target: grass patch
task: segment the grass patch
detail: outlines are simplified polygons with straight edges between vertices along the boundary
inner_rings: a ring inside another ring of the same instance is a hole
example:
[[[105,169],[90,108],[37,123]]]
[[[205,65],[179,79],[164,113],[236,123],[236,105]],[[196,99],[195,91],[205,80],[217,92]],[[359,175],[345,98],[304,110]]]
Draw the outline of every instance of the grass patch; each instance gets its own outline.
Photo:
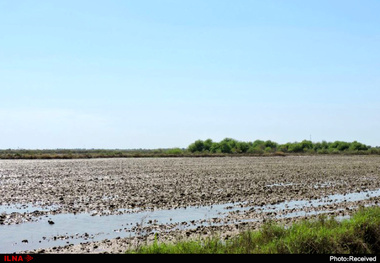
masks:
[[[376,254],[380,253],[380,207],[371,207],[369,208],[362,208],[349,219],[338,221],[334,218],[329,218],[323,215],[317,219],[302,220],[287,227],[272,222],[266,223],[258,230],[252,231],[245,231],[228,240],[223,240],[216,236],[196,240],[182,241],[174,243],[165,243],[155,240],[153,244],[149,245],[145,245],[133,250],[129,250],[125,253],[150,254]]]

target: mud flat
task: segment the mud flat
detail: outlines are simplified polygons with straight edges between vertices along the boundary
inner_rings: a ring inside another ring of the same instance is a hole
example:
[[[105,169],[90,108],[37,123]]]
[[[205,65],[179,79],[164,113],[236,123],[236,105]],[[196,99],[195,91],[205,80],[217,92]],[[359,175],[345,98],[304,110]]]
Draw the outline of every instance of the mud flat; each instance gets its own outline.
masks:
[[[226,238],[245,227],[256,227],[269,218],[287,222],[324,213],[340,216],[347,216],[360,206],[378,205],[380,197],[380,156],[332,156],[258,157],[176,158],[91,159],[79,160],[0,160],[0,167],[0,253],[9,253],[24,251],[42,253],[119,253],[142,242],[149,242],[155,237],[164,240],[210,235],[219,232]]]

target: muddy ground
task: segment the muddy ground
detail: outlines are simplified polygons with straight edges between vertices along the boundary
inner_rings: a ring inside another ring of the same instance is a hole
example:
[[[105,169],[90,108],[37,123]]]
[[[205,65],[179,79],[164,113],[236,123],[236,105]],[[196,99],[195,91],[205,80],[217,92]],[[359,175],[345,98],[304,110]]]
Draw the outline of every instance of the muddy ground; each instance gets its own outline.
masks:
[[[324,211],[330,214],[347,215],[362,205],[378,205],[379,196],[375,193],[371,196],[369,191],[377,191],[380,187],[380,156],[353,156],[330,155],[324,156],[250,157],[180,158],[138,158],[58,160],[0,160],[0,204],[3,209],[0,213],[0,232],[7,227],[40,220],[44,217],[60,214],[80,214],[87,213],[95,217],[117,215],[139,211],[172,210],[188,207],[209,206],[220,204],[230,204],[250,209],[232,210],[224,220],[218,217],[211,219],[220,223],[209,226],[194,223],[194,228],[170,228],[147,221],[144,227],[149,229],[143,233],[148,236],[138,235],[131,237],[125,236],[97,241],[89,240],[76,245],[69,242],[63,246],[43,247],[32,251],[38,253],[119,253],[134,245],[152,240],[157,232],[160,240],[174,240],[180,238],[206,236],[222,230],[222,237],[227,238],[245,227],[255,227],[268,217],[288,222],[296,219],[308,212]],[[338,198],[318,205],[310,205],[300,202],[297,207],[291,206],[295,200],[307,201],[311,204],[322,197]],[[30,205],[37,208],[20,212],[14,212],[3,207]],[[364,198],[342,201],[338,195],[347,196],[354,193],[365,193]],[[273,209],[264,211],[259,209],[272,205]],[[134,230],[136,234],[143,227],[136,226]],[[317,214],[309,212],[310,217]],[[295,216],[287,217],[292,212]],[[19,240],[25,243],[29,240]]]

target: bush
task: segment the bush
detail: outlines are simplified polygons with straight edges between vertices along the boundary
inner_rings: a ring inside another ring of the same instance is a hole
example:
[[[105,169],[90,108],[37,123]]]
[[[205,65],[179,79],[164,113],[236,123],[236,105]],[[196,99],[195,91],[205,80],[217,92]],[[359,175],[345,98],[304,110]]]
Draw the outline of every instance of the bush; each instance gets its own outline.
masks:
[[[355,141],[351,143],[349,147],[349,150],[352,151],[365,151],[369,149],[369,147],[363,144],[356,141]]]
[[[172,148],[174,149],[170,149],[166,150],[166,152],[164,153],[176,155],[180,155],[184,153],[182,149],[178,148]]]
[[[250,144],[247,142],[238,142],[237,144],[236,151],[239,153],[246,153],[250,147]]]
[[[224,140],[220,142],[219,145],[220,149],[222,153],[230,153],[232,152],[232,148],[228,140]]]
[[[329,142],[323,141],[314,143],[309,140],[304,140],[300,142],[288,143],[280,145],[277,143],[270,140],[265,141],[261,140],[256,140],[253,142],[243,142],[230,138],[226,138],[219,142],[214,142],[210,139],[205,140],[207,141],[198,140],[188,146],[188,150],[191,152],[199,152],[222,153],[232,154],[247,153],[255,154],[272,153],[279,151],[286,153],[331,154],[349,153],[352,154],[380,154],[380,148],[372,148],[364,144],[355,141],[351,143],[341,141]]]
[[[290,144],[288,147],[288,151],[291,152],[295,153],[299,153],[303,152],[304,148],[302,144],[300,143],[293,143],[295,144]]]
[[[264,152],[264,150],[259,146],[253,147],[255,146],[251,146],[248,150],[247,152],[249,153],[256,154],[263,154]]]
[[[327,154],[330,152],[328,150],[323,148],[324,149],[318,149],[317,152],[319,154]]]
[[[198,140],[188,146],[188,150],[193,153],[196,152],[202,152],[204,149],[204,142],[202,140]]]
[[[214,142],[214,144],[213,142],[210,148],[210,152],[213,153],[221,153],[221,151],[219,143]]]

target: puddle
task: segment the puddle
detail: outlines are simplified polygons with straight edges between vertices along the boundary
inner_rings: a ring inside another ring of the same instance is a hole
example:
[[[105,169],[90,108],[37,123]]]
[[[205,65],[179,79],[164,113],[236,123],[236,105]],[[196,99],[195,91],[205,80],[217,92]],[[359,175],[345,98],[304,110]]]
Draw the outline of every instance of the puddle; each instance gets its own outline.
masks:
[[[286,210],[290,213],[284,213],[279,217],[295,217],[327,212],[322,210],[305,212],[302,208],[318,207],[334,203],[358,201],[380,196],[380,189],[372,191],[367,191],[342,195],[340,194],[331,195],[325,198],[310,200],[298,200],[288,201],[273,205],[259,206],[246,206],[248,203],[234,203],[173,209],[169,210],[158,210],[128,213],[119,215],[93,216],[89,213],[73,214],[59,214],[43,216],[38,221],[11,225],[0,225],[0,253],[7,253],[72,244],[78,244],[82,242],[97,241],[119,237],[131,237],[140,234],[141,226],[150,227],[152,231],[168,231],[172,229],[194,229],[201,225],[216,225],[225,224],[223,220],[217,223],[211,219],[225,219],[230,212],[242,212],[253,209],[260,213],[265,213]],[[40,207],[32,205],[23,205],[9,206],[1,205],[0,213],[30,213],[36,210],[51,209],[55,207]],[[259,220],[255,219],[246,219],[238,222]],[[291,209],[302,209],[297,212]]]
[[[172,210],[158,210],[133,213],[128,213],[120,215],[96,216],[92,216],[86,213],[78,214],[60,214],[44,216],[38,221],[34,222],[11,225],[4,225],[0,226],[0,253],[10,253],[18,251],[29,250],[47,247],[62,246],[69,244],[77,244],[81,242],[93,241],[97,241],[119,237],[131,237],[141,230],[140,226],[152,226],[167,225],[173,229],[195,227],[200,224],[182,223],[220,217],[221,215],[238,208],[231,208],[231,204],[209,206],[181,208]],[[54,222],[54,224],[49,224],[49,221]],[[8,211],[14,212],[14,208]],[[20,210],[25,212],[27,208]],[[35,209],[34,206],[31,210]]]
[[[50,211],[55,210],[59,208],[59,206],[40,206],[32,204],[19,204],[17,205],[0,205],[0,214],[4,213],[8,214],[15,213],[31,213],[35,211],[42,211],[42,212],[46,211]]]
[[[351,202],[366,200],[371,198],[380,196],[380,189],[372,191],[366,191],[353,193],[343,194],[337,194],[331,195],[327,197],[319,199],[307,200],[297,200],[287,201],[274,205],[268,205],[264,207],[264,211],[268,212],[273,211],[287,209],[294,209],[308,207],[315,207],[332,204],[334,203]]]
[[[293,183],[272,183],[274,184],[265,185],[268,187],[281,187],[290,186],[297,185]]]

